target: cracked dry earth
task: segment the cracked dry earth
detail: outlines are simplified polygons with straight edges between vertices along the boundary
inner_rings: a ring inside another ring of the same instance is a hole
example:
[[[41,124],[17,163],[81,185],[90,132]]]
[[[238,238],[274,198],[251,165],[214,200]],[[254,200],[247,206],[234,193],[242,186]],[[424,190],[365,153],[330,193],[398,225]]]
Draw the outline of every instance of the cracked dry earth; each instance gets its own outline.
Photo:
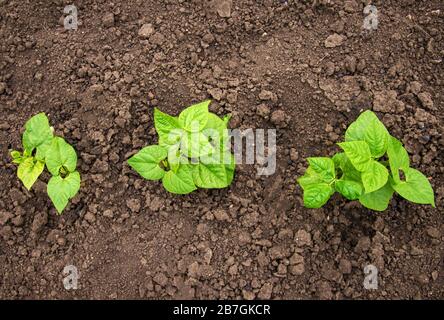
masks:
[[[444,295],[443,254],[444,141],[443,132],[444,102],[443,88],[444,24],[444,3],[440,0],[373,1],[378,10],[379,28],[371,32],[362,28],[366,0],[335,0],[301,1],[257,0],[123,1],[85,0],[72,1],[78,10],[79,30],[66,31],[63,27],[63,8],[71,2],[60,0],[46,1],[0,0],[0,139],[1,143],[0,230],[0,299],[58,298],[151,299],[442,299]],[[206,98],[212,98],[211,112],[232,114],[231,128],[277,128],[277,172],[270,176],[256,176],[258,165],[238,165],[233,186],[220,190],[200,190],[184,197],[168,194],[158,182],[145,181],[128,167],[125,161],[141,147],[157,142],[153,124],[153,106],[175,115],[183,108]],[[335,195],[323,209],[303,209],[300,189],[295,180],[304,172],[306,156],[330,155],[338,150],[334,143],[342,138],[346,127],[365,109],[374,109],[390,131],[406,145],[414,166],[426,174],[434,186],[437,208],[415,205],[395,196],[386,212],[374,213]],[[45,191],[48,177],[44,174],[29,193],[18,180],[7,149],[20,147],[24,123],[31,115],[46,111],[57,132],[78,150],[82,189],[62,215],[58,217]],[[64,290],[63,267],[74,264],[80,273],[78,290]],[[378,290],[366,290],[363,286],[365,265],[378,267]]]

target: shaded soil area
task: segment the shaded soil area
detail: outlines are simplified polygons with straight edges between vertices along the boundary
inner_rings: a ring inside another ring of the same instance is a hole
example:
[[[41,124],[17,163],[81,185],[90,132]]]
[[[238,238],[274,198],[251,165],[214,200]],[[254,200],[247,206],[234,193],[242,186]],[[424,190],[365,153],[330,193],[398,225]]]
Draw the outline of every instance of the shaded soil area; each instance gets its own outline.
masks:
[[[302,1],[256,0],[126,1],[74,0],[78,10],[79,30],[66,31],[63,27],[63,8],[71,2],[62,0],[44,1],[0,0],[0,177],[0,299],[56,298],[217,299],[366,299],[444,298],[444,209],[443,121],[444,115],[444,3],[440,0],[373,1],[378,10],[378,30],[363,30],[365,0],[311,0]],[[153,125],[153,106],[174,115],[185,107],[206,98],[214,99],[209,109],[218,114],[232,113],[231,128],[277,128],[277,172],[270,176],[257,176],[258,165],[238,165],[232,187],[221,190],[200,190],[184,197],[167,193],[158,182],[145,181],[127,166],[126,160],[140,148],[158,141]],[[323,209],[304,209],[296,179],[305,169],[307,156],[333,155],[348,125],[365,109],[373,109],[392,133],[407,146],[413,165],[428,176],[435,191],[437,208],[413,204],[395,196],[386,212],[376,213],[335,195]],[[18,180],[7,149],[20,149],[23,126],[28,118],[39,112],[46,112],[57,134],[63,136],[78,151],[82,188],[61,217],[57,215],[46,193],[47,174],[42,176],[29,193]],[[78,290],[64,290],[64,266],[75,265],[80,273]],[[364,289],[364,266],[371,264],[378,268],[378,290]]]

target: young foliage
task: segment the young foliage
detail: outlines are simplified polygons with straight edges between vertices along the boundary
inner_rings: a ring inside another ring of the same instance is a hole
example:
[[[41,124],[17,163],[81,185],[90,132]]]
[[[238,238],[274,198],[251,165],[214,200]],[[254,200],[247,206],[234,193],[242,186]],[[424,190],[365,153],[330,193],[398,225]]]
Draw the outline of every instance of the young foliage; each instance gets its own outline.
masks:
[[[184,109],[177,117],[171,116],[154,108],[154,125],[159,137],[158,144],[145,147],[128,159],[128,164],[146,180],[161,180],[165,189],[171,193],[178,194],[187,194],[199,188],[224,188],[230,185],[234,176],[235,164],[234,157],[229,148],[228,141],[229,137],[227,128],[229,117],[220,118],[215,114],[208,111],[210,99]]]
[[[335,191],[341,193],[347,200],[358,200],[363,206],[376,211],[384,211],[388,206],[394,191],[402,197],[414,203],[435,205],[433,190],[428,179],[419,171],[410,167],[409,155],[400,141],[390,135],[384,125],[373,112],[368,110],[364,112],[350,125],[345,134],[345,142],[337,143],[343,151],[334,155],[331,159],[326,157],[307,158],[309,165],[304,175],[297,180],[304,192],[304,205],[309,208],[319,208],[323,206]],[[385,155],[389,161],[381,160]]]
[[[29,191],[41,174],[43,172],[45,165],[52,176],[47,185],[47,192],[55,207],[58,213],[61,214],[70,199],[76,195],[80,187],[80,173],[76,171],[77,161],[77,155],[73,147],[70,145],[61,137],[53,136],[53,128],[50,127],[48,119],[44,113],[39,113],[28,120],[25,125],[25,131],[22,136],[23,152],[12,150],[11,152],[12,162],[18,165],[17,176]]]

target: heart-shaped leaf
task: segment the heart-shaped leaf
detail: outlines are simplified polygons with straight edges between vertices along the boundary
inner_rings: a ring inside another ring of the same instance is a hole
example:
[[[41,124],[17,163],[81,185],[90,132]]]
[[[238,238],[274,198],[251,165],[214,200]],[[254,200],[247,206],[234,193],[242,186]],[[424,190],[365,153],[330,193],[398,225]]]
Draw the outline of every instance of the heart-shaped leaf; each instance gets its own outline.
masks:
[[[399,175],[399,170],[401,169],[405,171],[410,167],[409,157],[407,152],[400,141],[393,137],[390,137],[387,152],[389,160],[390,167],[394,181],[397,183],[401,182]]]
[[[46,152],[46,165],[51,174],[55,176],[59,175],[62,167],[66,169],[68,172],[72,172],[76,170],[77,160],[77,155],[73,147],[69,144],[61,137],[53,137],[52,141],[50,146]]]
[[[327,157],[311,157],[307,159],[311,168],[312,168],[314,172],[315,172],[321,176],[323,181],[327,183],[331,182],[335,177],[335,168],[334,163],[332,159]]]
[[[380,163],[376,161],[372,160],[369,166],[366,171],[362,172],[361,176],[363,185],[365,189],[365,193],[370,193],[379,189],[383,187],[387,183],[388,179],[388,171],[386,167]]]
[[[363,191],[363,187],[361,183],[351,180],[337,180],[335,183],[335,189],[340,193],[346,198],[349,200],[357,200],[362,195]]]
[[[75,171],[70,173],[65,177],[59,176],[53,176],[49,181],[47,187],[47,192],[50,198],[59,214],[61,214],[71,198],[75,196],[80,188],[80,176],[79,172]]]
[[[164,169],[160,165],[161,161],[167,158],[167,150],[163,147],[156,145],[145,147],[138,152],[129,159],[128,160],[128,164],[137,172],[146,179],[151,180],[157,180],[162,179],[165,173]]]
[[[364,141],[354,141],[350,142],[337,143],[344,151],[346,155],[356,169],[361,172],[366,171],[371,165],[371,152],[368,144]]]
[[[171,116],[163,112],[156,108],[154,110],[154,123],[156,130],[157,131],[159,135],[163,135],[168,136],[169,133],[175,129],[180,129],[181,127],[178,118],[176,117]]]
[[[187,194],[197,189],[194,183],[192,175],[192,169],[191,165],[182,164],[176,172],[171,170],[166,172],[162,179],[163,185],[167,191],[176,194]]]
[[[17,175],[27,189],[30,190],[32,186],[36,181],[44,169],[44,162],[30,157],[25,159],[22,159],[18,167]]]
[[[231,183],[230,174],[227,170],[227,167],[223,164],[205,164],[201,163],[193,167],[193,179],[196,186],[200,188],[225,188]]]
[[[373,192],[369,193],[362,194],[359,200],[363,206],[372,210],[379,211],[383,211],[387,209],[389,203],[394,191],[389,182],[385,186]]]
[[[334,192],[333,188],[329,184],[323,183],[317,184],[312,184],[308,186],[304,189],[304,196],[303,194],[304,205],[308,208],[320,208],[328,201],[330,197]]]
[[[374,158],[378,158],[384,155],[387,149],[388,141],[390,136],[387,130],[384,125],[372,111],[368,110],[360,114],[356,121],[351,124],[346,131],[345,136],[345,141],[365,141],[368,143],[371,153]]]
[[[205,127],[208,121],[209,114],[208,107],[211,101],[207,100],[200,103],[192,105],[181,112],[179,116],[179,121],[182,127],[186,130],[190,132],[197,132],[202,131]]]
[[[392,185],[396,192],[404,198],[412,202],[420,204],[430,204],[435,207],[434,193],[430,183],[426,176],[419,171],[413,168],[409,168],[405,170],[404,169],[405,181],[398,182],[394,182]]]
[[[39,113],[28,120],[25,125],[25,131],[23,134],[22,141],[24,149],[31,155],[33,150],[43,145],[49,144],[53,137],[53,133],[49,124],[47,116],[43,113]],[[39,156],[44,156],[43,154]]]

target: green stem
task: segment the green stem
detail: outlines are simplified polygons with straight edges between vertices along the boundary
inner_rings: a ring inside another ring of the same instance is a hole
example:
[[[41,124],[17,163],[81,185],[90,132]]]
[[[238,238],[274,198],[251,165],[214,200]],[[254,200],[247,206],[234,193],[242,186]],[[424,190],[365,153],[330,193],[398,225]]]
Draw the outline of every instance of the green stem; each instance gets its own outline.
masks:
[[[59,172],[62,178],[66,178],[66,177],[69,173],[69,172],[63,165],[59,170]]]
[[[167,160],[165,159],[160,162],[161,166],[164,166],[162,167],[166,170],[169,169],[169,164]]]

